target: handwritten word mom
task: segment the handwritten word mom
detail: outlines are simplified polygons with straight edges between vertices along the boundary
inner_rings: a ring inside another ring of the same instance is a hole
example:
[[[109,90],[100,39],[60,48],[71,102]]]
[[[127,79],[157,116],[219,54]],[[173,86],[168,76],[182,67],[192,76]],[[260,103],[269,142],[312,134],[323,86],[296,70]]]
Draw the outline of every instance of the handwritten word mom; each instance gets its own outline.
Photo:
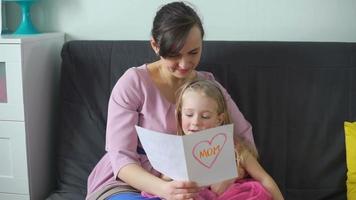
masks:
[[[199,157],[200,159],[212,156],[217,156],[215,155],[219,154],[220,150],[221,150],[220,145],[216,145],[216,146],[201,150],[199,153]]]

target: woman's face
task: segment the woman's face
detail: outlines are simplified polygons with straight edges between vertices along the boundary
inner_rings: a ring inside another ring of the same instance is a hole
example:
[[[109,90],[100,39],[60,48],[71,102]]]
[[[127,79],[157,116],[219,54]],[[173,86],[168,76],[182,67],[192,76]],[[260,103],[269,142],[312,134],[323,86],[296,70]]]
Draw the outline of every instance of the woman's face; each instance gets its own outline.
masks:
[[[213,99],[207,96],[201,92],[193,91],[186,91],[183,96],[182,99],[181,119],[182,127],[184,134],[189,134],[206,129],[215,127],[221,125],[223,120],[224,114],[217,114],[218,106],[217,102]]]
[[[196,26],[194,26],[190,31],[188,35],[185,43],[183,47],[177,56],[171,57],[167,57],[165,58],[161,57],[161,63],[165,70],[166,68],[170,74],[177,78],[184,78],[188,76],[195,69],[199,62],[201,57],[202,45],[202,40],[201,33],[200,29]]]

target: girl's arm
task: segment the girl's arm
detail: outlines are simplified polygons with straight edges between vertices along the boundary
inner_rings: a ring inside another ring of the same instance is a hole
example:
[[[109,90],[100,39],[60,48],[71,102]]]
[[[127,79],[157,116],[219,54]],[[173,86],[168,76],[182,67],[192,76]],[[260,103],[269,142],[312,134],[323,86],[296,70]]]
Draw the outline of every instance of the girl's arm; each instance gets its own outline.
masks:
[[[284,199],[282,194],[277,185],[273,179],[263,168],[259,163],[255,157],[251,155],[250,151],[245,151],[244,154],[245,154],[243,160],[241,164],[252,178],[260,182],[271,194],[274,200],[282,200]]]
[[[141,191],[145,191],[145,192],[153,194],[165,199],[169,200],[174,199],[180,200],[181,199],[186,199],[193,200],[199,191],[199,187],[194,182],[184,181],[168,181],[170,182],[165,181],[160,178],[153,175],[144,170],[143,168],[136,164],[129,164],[121,168],[119,172],[117,177],[125,182],[130,185]]]

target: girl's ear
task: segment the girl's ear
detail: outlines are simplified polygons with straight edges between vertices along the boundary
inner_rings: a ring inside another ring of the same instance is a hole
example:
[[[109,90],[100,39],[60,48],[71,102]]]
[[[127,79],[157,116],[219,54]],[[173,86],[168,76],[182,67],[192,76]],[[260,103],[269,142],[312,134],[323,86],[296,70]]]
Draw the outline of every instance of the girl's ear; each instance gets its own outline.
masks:
[[[155,40],[152,38],[151,37],[150,43],[152,48],[157,56],[159,56],[159,47]]]
[[[218,123],[219,125],[223,125],[225,117],[225,113],[222,113],[218,115]]]

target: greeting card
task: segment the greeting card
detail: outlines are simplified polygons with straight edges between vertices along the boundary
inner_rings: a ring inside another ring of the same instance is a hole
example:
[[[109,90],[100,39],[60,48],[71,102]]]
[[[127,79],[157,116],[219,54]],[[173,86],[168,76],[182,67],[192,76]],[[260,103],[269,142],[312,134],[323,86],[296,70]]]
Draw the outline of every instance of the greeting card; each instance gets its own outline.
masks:
[[[201,186],[208,185],[225,180],[237,177],[237,168],[235,158],[233,136],[233,125],[230,124],[197,132],[193,134],[181,136],[172,134],[158,132],[150,130],[137,126],[136,127],[139,139],[153,168],[174,180],[188,180],[197,182]]]

